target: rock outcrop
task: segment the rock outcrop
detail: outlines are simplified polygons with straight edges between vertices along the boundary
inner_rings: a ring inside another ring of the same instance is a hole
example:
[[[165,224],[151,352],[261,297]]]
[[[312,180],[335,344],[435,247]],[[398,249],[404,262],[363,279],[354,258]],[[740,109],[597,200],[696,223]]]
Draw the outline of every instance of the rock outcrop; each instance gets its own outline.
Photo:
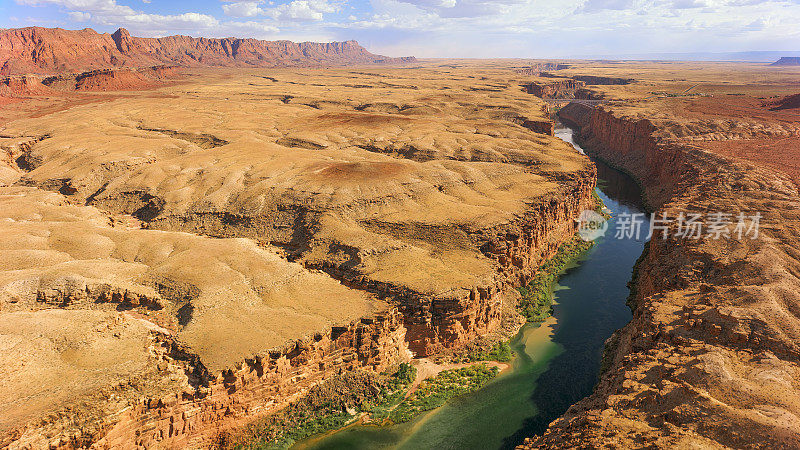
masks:
[[[0,97],[25,97],[33,95],[46,95],[50,93],[48,87],[42,84],[42,80],[34,76],[23,76],[11,76],[0,78]]]
[[[631,83],[635,81],[634,79],[630,78],[613,77],[590,75],[577,75],[570,78],[583,82],[587,85],[626,85]]]
[[[789,110],[800,109],[800,94],[794,94],[782,98],[776,101],[768,102],[767,105],[773,110],[779,111],[782,110]]]
[[[615,77],[592,75],[577,75],[571,76],[544,72],[538,75],[547,78],[557,78],[562,79],[566,77],[578,81],[582,82],[586,85],[626,85],[636,81],[632,78]]]
[[[514,69],[516,73],[523,75],[538,76],[543,76],[547,71],[562,70],[570,68],[570,64],[548,62],[539,63],[530,65],[525,67],[519,68]]]
[[[157,330],[151,332],[150,355],[158,369],[155,376],[168,377],[182,387],[171,392],[164,391],[152,396],[141,396],[129,404],[112,403],[100,420],[81,428],[68,416],[45,423],[18,429],[0,440],[0,444],[13,448],[80,448],[89,446],[102,449],[133,447],[177,447],[208,448],[217,433],[235,427],[244,425],[254,419],[277,411],[300,398],[323,380],[360,370],[381,373],[409,359],[402,317],[395,309],[374,316],[364,318],[262,353],[252,355],[235,366],[221,371],[210,371],[204,366],[200,357],[169,335]]]
[[[414,62],[414,57],[390,58],[370,53],[354,41],[324,43],[279,41],[230,38],[219,39],[197,38],[186,36],[172,36],[161,38],[145,38],[133,37],[123,27],[111,34],[100,34],[91,29],[69,30],[54,28],[29,27],[25,28],[0,30],[0,75],[39,73],[49,74],[65,72],[74,72],[113,67],[145,67],[168,64],[189,67],[268,67],[398,63]]]

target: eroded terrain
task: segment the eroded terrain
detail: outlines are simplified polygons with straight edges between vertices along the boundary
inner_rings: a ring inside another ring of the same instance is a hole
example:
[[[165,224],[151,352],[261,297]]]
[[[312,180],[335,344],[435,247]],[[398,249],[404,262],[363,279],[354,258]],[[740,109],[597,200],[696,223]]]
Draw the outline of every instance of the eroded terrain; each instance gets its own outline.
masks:
[[[0,318],[4,355],[2,443],[13,446],[155,444],[199,445],[218,429],[243,423],[298,398],[319,380],[354,368],[382,371],[414,355],[423,356],[467,343],[478,336],[517,322],[514,288],[528,280],[542,261],[575,233],[575,216],[594,205],[595,169],[586,157],[553,136],[546,104],[523,89],[527,77],[502,64],[435,63],[400,68],[328,69],[194,69],[181,71],[182,79],[135,90],[80,93],[69,84],[13,98],[1,129],[4,156],[0,192],[3,265],[0,275]],[[53,109],[32,111],[27,102],[45,102]]]

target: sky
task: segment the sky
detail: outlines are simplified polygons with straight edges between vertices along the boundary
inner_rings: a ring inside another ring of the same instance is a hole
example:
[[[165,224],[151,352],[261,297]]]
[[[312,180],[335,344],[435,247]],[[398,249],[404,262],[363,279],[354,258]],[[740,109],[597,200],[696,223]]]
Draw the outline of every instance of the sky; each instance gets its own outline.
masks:
[[[302,41],[333,41],[355,39],[371,51],[391,56],[444,57],[500,57],[557,58],[681,52],[800,51],[800,0],[390,0],[262,0],[248,1],[212,0],[0,0],[0,27],[12,28],[36,25],[72,29],[92,28],[100,32],[112,32],[120,27],[127,28],[133,36],[156,37],[178,34],[211,37],[248,37]]]

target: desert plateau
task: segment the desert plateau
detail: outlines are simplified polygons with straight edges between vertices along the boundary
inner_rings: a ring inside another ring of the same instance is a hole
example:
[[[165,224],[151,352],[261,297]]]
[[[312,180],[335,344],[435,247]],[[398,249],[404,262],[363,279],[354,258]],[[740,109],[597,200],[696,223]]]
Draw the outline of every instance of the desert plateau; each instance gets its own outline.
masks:
[[[152,33],[143,38],[123,27],[102,31],[23,26],[0,28],[0,447],[10,449],[291,448],[301,449],[444,448],[800,448],[800,66],[794,53],[768,61],[582,58],[479,58],[377,55],[352,39],[324,43]],[[323,16],[340,13],[311,0],[221,3],[231,17],[290,17],[307,7]],[[75,2],[18,3],[18,10],[83,11]],[[92,21],[121,4],[86,9]],[[117,20],[139,27],[149,14]],[[428,14],[445,14],[426,3]]]

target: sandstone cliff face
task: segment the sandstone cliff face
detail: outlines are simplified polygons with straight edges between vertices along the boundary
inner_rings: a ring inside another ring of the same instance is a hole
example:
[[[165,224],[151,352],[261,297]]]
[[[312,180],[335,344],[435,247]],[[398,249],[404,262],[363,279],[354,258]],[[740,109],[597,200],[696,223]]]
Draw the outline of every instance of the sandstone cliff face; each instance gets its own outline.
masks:
[[[167,334],[157,331],[152,332],[152,343],[149,350],[159,371],[157,376],[173,379],[184,389],[139,398],[132,404],[117,404],[118,409],[108,408],[99,422],[89,422],[89,427],[80,427],[74,417],[54,415],[54,420],[20,429],[4,436],[0,443],[10,449],[39,448],[127,448],[178,447],[207,448],[218,432],[248,423],[255,418],[275,412],[300,398],[322,380],[357,370],[364,370],[381,373],[411,358],[405,343],[405,329],[401,315],[394,309],[286,344],[283,348],[257,354],[226,370],[212,372],[205,368],[199,356]]]
[[[561,70],[570,68],[570,65],[561,63],[539,63],[521,68],[515,69],[516,73],[524,75],[538,76],[542,76],[548,71]]]
[[[783,175],[714,155],[686,141],[657,138],[669,125],[622,115],[607,107],[588,112],[574,105],[564,112],[564,117],[583,126],[581,136],[590,152],[633,174],[645,190],[651,208],[674,218],[680,213],[741,212],[763,214],[759,239],[688,239],[675,236],[675,227],[651,240],[635,276],[635,292],[630,300],[634,318],[607,342],[607,368],[593,394],[570,408],[565,415],[552,423],[544,436],[528,440],[524,447],[615,446],[623,447],[796,448],[800,445],[800,317],[797,313],[800,297],[797,255],[800,205],[797,188]],[[699,133],[708,132],[695,124]]]
[[[50,73],[67,72],[114,67],[141,67],[167,64],[191,67],[223,66],[228,67],[269,67],[413,62],[415,58],[389,58],[369,53],[355,41],[325,43],[274,41],[229,38],[221,39],[195,38],[184,36],[173,36],[161,38],[140,38],[130,36],[127,30],[121,28],[112,34],[99,34],[90,29],[78,30],[67,30],[56,28],[29,27],[17,29],[0,30],[0,74]]]
[[[94,446],[98,448],[119,448],[133,445],[146,447],[159,446],[207,447],[216,432],[245,424],[257,417],[272,413],[299,399],[321,381],[357,370],[366,370],[380,373],[396,367],[398,363],[408,361],[411,356],[407,348],[402,315],[394,309],[385,313],[361,319],[286,345],[284,349],[254,355],[235,367],[213,374],[206,374],[200,369],[196,387],[192,390],[159,398],[145,399],[121,415]],[[174,354],[173,343],[166,341],[160,343],[165,355]],[[167,355],[164,360],[175,364]]]

